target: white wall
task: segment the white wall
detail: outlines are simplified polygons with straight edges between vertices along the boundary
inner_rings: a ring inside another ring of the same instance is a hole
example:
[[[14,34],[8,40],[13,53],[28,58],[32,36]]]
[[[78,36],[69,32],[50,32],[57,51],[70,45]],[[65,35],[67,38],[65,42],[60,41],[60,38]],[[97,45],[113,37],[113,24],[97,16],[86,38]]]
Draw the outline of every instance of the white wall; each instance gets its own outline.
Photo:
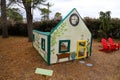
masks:
[[[47,51],[48,53],[47,48],[47,36],[34,31],[33,32],[34,38],[33,45],[34,47],[38,52],[44,59],[46,62],[47,60]],[[41,47],[41,40],[42,38],[45,39],[45,52]]]
[[[74,13],[78,14],[79,18],[79,24],[76,26],[72,26],[69,21],[70,14],[59,26],[60,27],[57,27],[51,35],[51,50],[53,50],[55,51],[51,53],[51,63],[56,63],[57,58],[56,54],[60,54],[59,51],[59,40],[70,40],[70,52],[76,52],[77,41],[80,40],[89,40],[87,39],[91,40],[91,34],[86,26],[79,15],[76,11],[75,9],[71,14]],[[66,61],[69,59],[64,59],[61,61]]]

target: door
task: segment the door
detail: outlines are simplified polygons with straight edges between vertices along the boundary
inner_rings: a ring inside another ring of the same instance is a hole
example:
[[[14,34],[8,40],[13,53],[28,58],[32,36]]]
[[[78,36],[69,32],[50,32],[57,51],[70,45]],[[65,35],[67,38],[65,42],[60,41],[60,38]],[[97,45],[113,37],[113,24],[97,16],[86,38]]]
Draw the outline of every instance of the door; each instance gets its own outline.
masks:
[[[79,40],[78,42],[77,40],[77,44],[76,55],[76,59],[86,58],[87,54],[87,41],[85,40]]]

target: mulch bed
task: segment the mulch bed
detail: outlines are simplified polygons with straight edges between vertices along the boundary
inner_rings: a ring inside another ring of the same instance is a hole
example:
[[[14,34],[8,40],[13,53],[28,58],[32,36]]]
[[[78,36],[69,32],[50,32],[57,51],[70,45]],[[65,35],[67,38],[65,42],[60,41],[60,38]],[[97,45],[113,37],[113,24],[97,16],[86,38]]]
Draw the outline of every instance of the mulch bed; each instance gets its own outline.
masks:
[[[92,52],[92,56],[86,59],[84,59],[85,63],[80,63],[80,60],[78,60],[56,64],[48,66],[45,62],[33,47],[32,44],[33,43],[28,42],[27,38],[25,37],[10,37],[6,39],[1,38],[1,35],[0,38],[0,80],[120,80],[120,50],[118,50],[114,52],[104,53],[106,52],[99,51],[101,44],[100,42],[97,42],[97,40],[93,40]],[[38,68],[50,69],[54,71],[52,76],[47,78],[41,75],[37,74],[35,74],[35,69]],[[85,65],[88,63],[94,64],[90,67]],[[116,42],[118,42],[117,40]]]

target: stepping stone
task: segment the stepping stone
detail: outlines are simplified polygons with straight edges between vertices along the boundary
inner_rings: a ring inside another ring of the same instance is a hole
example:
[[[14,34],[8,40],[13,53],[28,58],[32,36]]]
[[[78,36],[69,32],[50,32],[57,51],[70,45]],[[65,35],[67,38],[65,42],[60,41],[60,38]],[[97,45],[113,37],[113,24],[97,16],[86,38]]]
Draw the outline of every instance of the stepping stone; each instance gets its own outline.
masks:
[[[94,65],[90,63],[87,63],[86,66],[91,67]]]
[[[83,64],[84,63],[86,62],[84,61],[78,61]]]

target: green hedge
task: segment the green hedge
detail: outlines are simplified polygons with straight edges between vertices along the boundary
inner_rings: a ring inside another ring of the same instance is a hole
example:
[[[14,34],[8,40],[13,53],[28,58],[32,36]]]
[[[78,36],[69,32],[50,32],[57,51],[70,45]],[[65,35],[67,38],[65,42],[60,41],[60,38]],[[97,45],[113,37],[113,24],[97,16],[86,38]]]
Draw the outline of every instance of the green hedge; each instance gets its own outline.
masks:
[[[86,25],[92,34],[93,38],[97,38],[99,34],[98,32],[100,24],[100,23],[99,19],[94,19],[86,17],[85,19],[84,17],[84,21]]]
[[[98,32],[100,24],[100,23],[99,19],[95,19],[87,17],[83,19],[85,20],[84,21],[87,26],[91,32],[94,39],[95,38],[100,38],[98,37],[102,34]],[[111,23],[113,27],[109,32],[109,34],[108,34],[110,37],[120,39],[120,19],[116,18],[112,18],[111,21]]]
[[[34,25],[34,29],[45,32],[50,32],[59,22],[60,21],[50,20],[48,21],[36,22],[32,25]]]
[[[27,24],[25,23],[17,23],[14,25],[13,25],[9,23],[8,26],[8,31],[9,35],[20,36],[28,36],[27,33]],[[99,29],[100,23],[99,19],[94,19],[90,18],[86,17],[88,18],[84,18],[84,21],[90,31],[91,31],[93,38],[100,38],[98,36],[101,34],[99,33],[98,32]],[[34,27],[33,29],[35,29],[41,31],[48,32],[52,30],[50,29],[53,29],[59,22],[60,21],[48,20],[50,21],[35,22],[33,23]],[[111,22],[112,26],[113,24],[113,29],[111,30],[109,35],[114,38],[119,38],[120,40],[120,19],[112,19]],[[1,25],[0,27],[0,34],[2,34]]]
[[[8,33],[9,35],[18,36],[27,36],[27,24],[25,23],[17,23],[14,25],[8,26]]]
[[[17,23],[13,25],[9,23],[7,27],[8,27],[8,34],[14,36],[28,36],[27,28],[27,24],[25,23]],[[33,29],[34,29],[45,32],[50,32],[51,30],[52,29],[60,22],[58,21],[51,20],[49,21],[35,22],[33,23],[34,27]],[[2,30],[0,25],[0,36],[2,34]]]

